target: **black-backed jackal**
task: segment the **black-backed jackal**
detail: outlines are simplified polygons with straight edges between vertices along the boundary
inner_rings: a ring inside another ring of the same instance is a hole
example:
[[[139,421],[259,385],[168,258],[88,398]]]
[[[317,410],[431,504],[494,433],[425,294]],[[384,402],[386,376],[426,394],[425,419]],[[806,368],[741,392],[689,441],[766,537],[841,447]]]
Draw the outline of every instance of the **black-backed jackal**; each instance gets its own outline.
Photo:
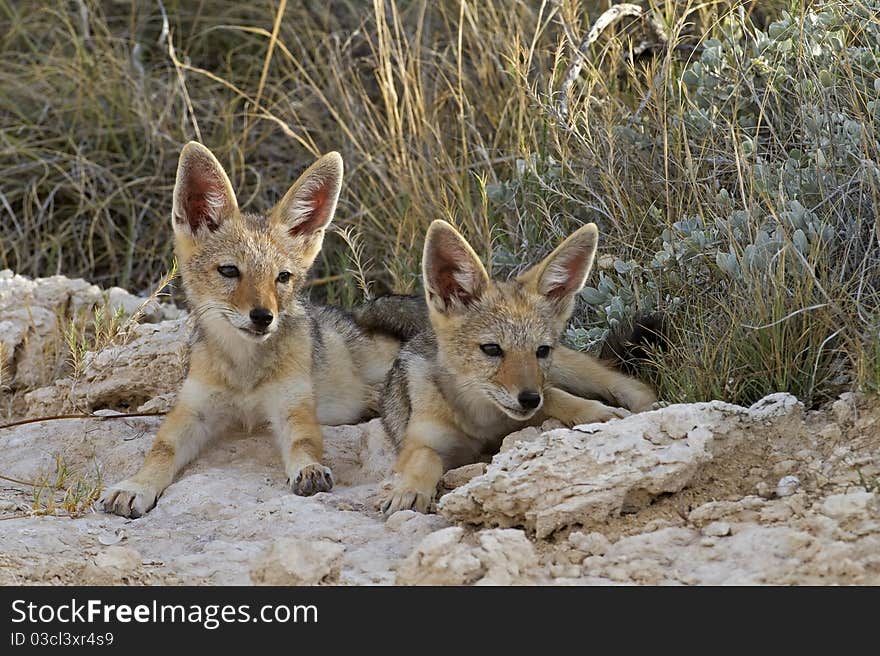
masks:
[[[423,253],[423,275],[429,323],[404,345],[387,379],[381,414],[387,432],[398,449],[398,481],[382,508],[388,514],[401,509],[427,511],[444,470],[480,460],[496,452],[504,435],[552,417],[570,425],[609,420],[649,408],[657,399],[647,385],[609,368],[591,356],[562,346],[558,340],[572,312],[576,295],[587,279],[596,251],[598,232],[595,224],[586,224],[561,243],[547,258],[512,281],[492,281],[471,247],[449,223],[435,220],[428,230]],[[418,311],[409,310],[394,321],[404,332],[417,323]],[[363,323],[382,324],[380,320],[370,317],[358,319]],[[395,299],[388,299],[389,309],[395,305]]]
[[[106,490],[101,500],[105,511],[136,518],[150,511],[165,488],[210,438],[237,425],[250,429],[268,426],[278,443],[290,486],[296,494],[307,495],[329,490],[333,484],[331,470],[322,464],[322,424],[355,423],[377,405],[376,394],[399,348],[399,340],[361,330],[348,315],[336,309],[311,305],[300,296],[307,273],[321,247],[325,230],[334,215],[342,181],[343,163],[337,152],[320,157],[296,182],[268,214],[241,213],[226,172],[208,149],[192,141],[181,151],[173,200],[172,223],[183,284],[195,324],[187,376],[174,407],[161,426],[141,469],[132,477]]]

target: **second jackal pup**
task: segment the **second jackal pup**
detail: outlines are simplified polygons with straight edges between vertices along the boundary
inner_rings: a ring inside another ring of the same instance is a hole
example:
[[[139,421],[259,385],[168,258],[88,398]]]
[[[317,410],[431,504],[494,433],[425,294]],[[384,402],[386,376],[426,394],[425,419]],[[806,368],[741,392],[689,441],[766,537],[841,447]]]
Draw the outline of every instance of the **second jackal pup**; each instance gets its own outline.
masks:
[[[437,220],[428,229],[423,254],[423,278],[431,327],[404,345],[387,379],[382,411],[384,427],[398,448],[398,481],[382,510],[387,514],[410,508],[426,512],[444,470],[481,460],[497,450],[504,435],[553,417],[571,426],[626,416],[629,412],[592,399],[603,399],[634,411],[646,410],[656,399],[654,393],[642,383],[610,369],[588,355],[561,346],[558,340],[573,310],[575,296],[585,283],[593,262],[598,236],[595,224],[585,225],[566,239],[547,258],[510,282],[492,281],[471,247],[450,224]]]
[[[172,208],[176,251],[185,290],[195,323],[188,374],[174,408],[164,421],[140,471],[106,491],[101,500],[106,511],[135,518],[149,511],[180,469],[194,457],[207,440],[235,425],[253,428],[268,425],[279,446],[291,489],[302,496],[331,489],[333,482],[330,470],[322,464],[322,437],[319,424],[356,423],[368,409],[398,349],[398,341],[363,332],[341,311],[309,304],[299,296],[307,273],[322,245],[325,229],[333,217],[342,182],[342,159],[336,152],[323,156],[306,171],[267,215],[241,213],[226,173],[208,149],[192,141],[181,150]]]

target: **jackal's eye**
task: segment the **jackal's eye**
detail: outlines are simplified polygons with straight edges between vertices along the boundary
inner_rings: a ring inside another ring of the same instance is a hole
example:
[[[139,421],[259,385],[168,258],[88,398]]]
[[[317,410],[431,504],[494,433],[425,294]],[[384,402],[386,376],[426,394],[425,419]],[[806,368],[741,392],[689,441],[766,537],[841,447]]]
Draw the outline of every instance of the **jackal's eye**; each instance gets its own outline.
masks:
[[[499,357],[503,356],[503,350],[498,344],[494,343],[489,343],[485,344],[481,344],[480,348],[485,355],[492,357]]]
[[[233,265],[222,265],[217,268],[217,270],[223,277],[230,278],[238,278],[240,275],[239,269]]]
[[[550,354],[552,348],[548,345],[542,345],[537,348],[536,353],[536,357],[540,359],[547,358]]]
[[[283,284],[289,282],[291,277],[291,273],[287,271],[283,271],[278,274],[277,281],[278,282]]]

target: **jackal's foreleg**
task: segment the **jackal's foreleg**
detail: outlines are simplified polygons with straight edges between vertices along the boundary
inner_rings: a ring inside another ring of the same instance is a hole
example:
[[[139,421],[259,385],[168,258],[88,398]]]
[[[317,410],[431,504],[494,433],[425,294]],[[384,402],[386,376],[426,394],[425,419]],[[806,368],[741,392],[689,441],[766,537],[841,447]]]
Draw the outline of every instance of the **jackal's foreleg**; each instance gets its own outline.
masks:
[[[570,427],[578,425],[604,421],[629,416],[630,412],[624,408],[608,406],[597,400],[582,398],[556,388],[550,388],[545,391],[545,399],[537,423],[541,423],[545,418],[555,418]]]
[[[592,355],[574,350],[560,345],[554,352],[549,376],[550,384],[577,396],[589,399],[600,399],[610,404],[619,405],[635,412],[648,410],[657,399],[656,394],[648,385],[636,379],[625,375],[604,364]]]
[[[215,434],[223,416],[217,412],[217,405],[207,402],[212,396],[197,381],[187,380],[184,384],[176,405],[163,422],[140,470],[133,476],[116,484],[104,492],[99,503],[105,511],[132,518],[140,517],[151,510],[162,493],[172,482],[180,470],[195,457],[204,444]]]
[[[384,514],[390,515],[399,510],[411,509],[421,512],[427,512],[435,496],[438,484],[447,467],[441,454],[455,451],[459,436],[457,430],[445,422],[434,417],[413,415],[408,424],[399,456],[395,468],[399,476],[389,497],[382,504],[381,509]]]
[[[323,453],[323,437],[316,413],[315,403],[310,394],[301,398],[293,400],[279,410],[271,420],[281,452],[290,487],[297,495],[308,496],[320,492],[330,491],[334,483],[331,470],[320,463]]]

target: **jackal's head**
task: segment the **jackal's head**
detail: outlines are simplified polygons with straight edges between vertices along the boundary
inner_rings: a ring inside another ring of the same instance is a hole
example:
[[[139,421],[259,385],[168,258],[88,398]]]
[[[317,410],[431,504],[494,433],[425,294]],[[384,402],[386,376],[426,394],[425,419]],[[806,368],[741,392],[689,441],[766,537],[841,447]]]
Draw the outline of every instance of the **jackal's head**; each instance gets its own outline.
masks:
[[[490,400],[512,419],[529,419],[542,406],[545,381],[555,347],[573,309],[575,294],[583,287],[593,262],[598,236],[596,224],[587,224],[571,235],[540,263],[511,281],[492,281],[472,248],[452,226],[438,219],[429,227],[423,254],[423,276],[431,322],[437,336],[440,358],[445,368],[451,372],[463,398]]]
[[[277,205],[266,214],[241,213],[229,180],[221,165],[209,150],[196,142],[189,142],[182,150],[179,161],[172,210],[176,252],[187,297],[200,324],[207,330],[223,338],[265,341],[276,331],[281,318],[297,311],[296,297],[321,246],[325,229],[332,219],[341,187],[343,163],[338,153],[332,152],[320,158],[296,181]]]

